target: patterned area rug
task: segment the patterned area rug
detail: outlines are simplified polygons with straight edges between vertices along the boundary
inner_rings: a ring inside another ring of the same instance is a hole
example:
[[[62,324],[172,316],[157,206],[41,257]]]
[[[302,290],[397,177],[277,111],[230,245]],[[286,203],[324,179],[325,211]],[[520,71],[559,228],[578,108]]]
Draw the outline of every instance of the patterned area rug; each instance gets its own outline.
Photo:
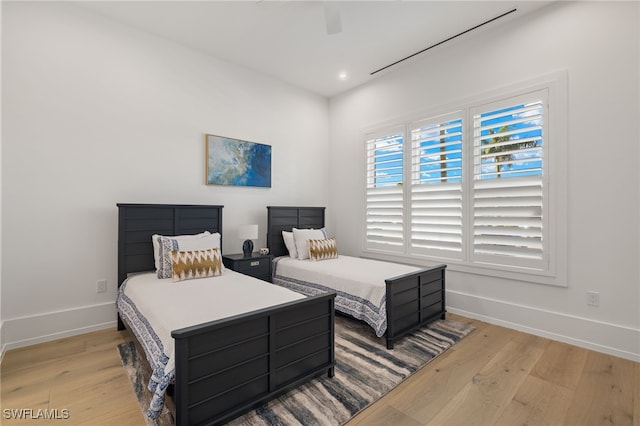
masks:
[[[336,335],[335,340],[336,358],[335,377],[329,378],[325,375],[309,382],[245,414],[231,421],[228,425],[298,425],[311,426],[342,425],[359,412],[380,398],[408,377],[474,330],[471,325],[452,320],[438,320],[397,341],[393,350],[387,350],[384,338],[377,338],[372,329],[363,322],[336,315]],[[146,386],[150,371],[144,371],[133,342],[118,345],[123,364],[131,381],[144,414],[150,399]],[[165,412],[154,422],[149,420],[147,424],[161,426],[174,424],[174,419],[171,408],[165,407]]]
[[[150,419],[146,417],[146,412],[152,398],[152,393],[146,388],[151,374],[151,370],[147,361],[143,361],[145,354],[140,355],[139,351],[134,342],[131,341],[118,345],[118,349],[124,368],[131,383],[141,409],[144,418],[148,426],[173,426],[175,423],[174,410],[166,404],[160,416],[156,419]]]

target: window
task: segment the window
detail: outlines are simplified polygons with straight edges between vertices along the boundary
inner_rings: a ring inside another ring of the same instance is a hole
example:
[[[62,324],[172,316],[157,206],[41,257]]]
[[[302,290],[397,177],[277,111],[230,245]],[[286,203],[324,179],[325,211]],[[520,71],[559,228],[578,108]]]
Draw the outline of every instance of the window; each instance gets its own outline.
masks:
[[[404,140],[404,132],[397,128],[384,131],[371,135],[371,139],[367,140],[367,156],[366,237],[368,247],[384,251],[402,252],[404,243],[403,210]]]
[[[551,231],[559,229],[555,215],[559,209],[550,207],[551,200],[560,198],[550,191],[551,179],[549,157],[551,141],[561,140],[562,130],[555,139],[550,138],[549,94],[554,85],[548,82],[483,101],[470,103],[451,112],[413,120],[367,134],[366,141],[367,163],[366,229],[365,250],[371,253],[388,253],[397,256],[442,261],[465,268],[480,268],[546,276],[555,275],[557,235]],[[557,148],[558,163],[562,162],[566,150]]]
[[[473,155],[472,196],[473,246],[472,259],[478,262],[501,263],[543,270],[545,236],[545,190],[544,133],[547,101],[545,90],[470,109],[473,119]]]
[[[410,208],[411,237],[410,252],[420,254],[430,254],[438,257],[462,259],[462,225],[463,203],[462,188],[463,166],[462,162],[463,148],[463,120],[459,112],[446,116],[414,122],[411,127],[412,147],[412,161],[410,197],[411,201]]]

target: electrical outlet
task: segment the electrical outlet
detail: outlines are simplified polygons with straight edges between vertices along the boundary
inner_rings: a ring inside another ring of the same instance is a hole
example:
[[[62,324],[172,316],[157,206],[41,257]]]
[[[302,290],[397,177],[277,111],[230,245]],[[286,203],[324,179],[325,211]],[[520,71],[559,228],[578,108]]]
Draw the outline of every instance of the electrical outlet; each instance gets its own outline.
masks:
[[[588,291],[587,294],[587,305],[597,307],[600,305],[600,293],[598,292],[592,291]]]
[[[103,293],[107,291],[107,280],[98,280],[96,284],[96,289],[97,293]]]

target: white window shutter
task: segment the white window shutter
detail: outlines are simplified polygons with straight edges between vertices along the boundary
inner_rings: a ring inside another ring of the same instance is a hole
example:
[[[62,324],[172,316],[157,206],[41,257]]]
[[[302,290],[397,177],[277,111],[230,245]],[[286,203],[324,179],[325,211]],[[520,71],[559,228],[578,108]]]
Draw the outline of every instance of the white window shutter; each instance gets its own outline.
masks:
[[[423,254],[446,258],[463,259],[463,206],[462,183],[463,122],[461,112],[413,122],[411,128],[412,150],[412,160],[410,196],[411,197],[410,250],[412,254]]]
[[[539,270],[544,269],[545,237],[545,194],[546,190],[544,168],[544,134],[547,103],[545,90],[477,107],[472,109],[474,138],[472,217],[472,261],[491,264],[506,264]]]
[[[369,135],[366,144],[367,166],[366,219],[366,240],[365,244],[367,249],[395,252],[402,252],[404,248],[404,227],[403,223],[404,207],[403,187],[404,167],[404,132],[397,128]]]

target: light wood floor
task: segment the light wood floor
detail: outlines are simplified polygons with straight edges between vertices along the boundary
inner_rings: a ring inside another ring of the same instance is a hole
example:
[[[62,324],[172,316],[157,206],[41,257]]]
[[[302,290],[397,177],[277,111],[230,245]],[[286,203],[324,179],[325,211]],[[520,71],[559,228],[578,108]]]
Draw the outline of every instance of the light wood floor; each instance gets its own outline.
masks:
[[[618,358],[450,314],[450,318],[472,323],[477,330],[422,369],[376,403],[352,419],[347,426],[392,425],[396,426],[431,425],[576,425],[640,425],[640,363]],[[7,352],[1,366],[0,424],[5,425],[23,424],[92,425],[144,425],[142,414],[120,361],[116,346],[129,338],[127,333],[114,330],[105,330]],[[68,409],[68,420],[23,420],[7,419],[7,409],[32,409],[35,414],[40,409],[58,410],[61,416]]]

